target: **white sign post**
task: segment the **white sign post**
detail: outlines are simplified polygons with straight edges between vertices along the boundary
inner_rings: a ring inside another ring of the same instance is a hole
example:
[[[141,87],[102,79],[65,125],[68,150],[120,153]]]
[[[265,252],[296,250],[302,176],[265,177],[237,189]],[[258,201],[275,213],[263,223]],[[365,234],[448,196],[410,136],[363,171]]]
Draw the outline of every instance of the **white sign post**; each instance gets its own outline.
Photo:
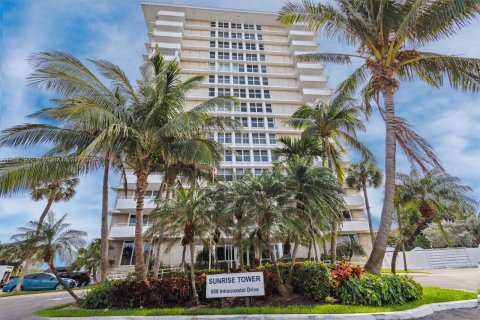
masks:
[[[245,273],[217,274],[213,275],[207,275],[206,282],[206,298],[242,297],[257,296],[264,296],[265,294],[263,272],[247,272]]]

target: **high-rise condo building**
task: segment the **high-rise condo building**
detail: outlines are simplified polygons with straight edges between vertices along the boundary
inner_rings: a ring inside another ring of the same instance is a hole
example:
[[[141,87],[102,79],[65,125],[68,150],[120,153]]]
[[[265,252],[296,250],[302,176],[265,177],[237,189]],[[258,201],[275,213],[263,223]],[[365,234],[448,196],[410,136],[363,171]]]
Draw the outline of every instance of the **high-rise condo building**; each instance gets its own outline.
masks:
[[[295,61],[295,55],[317,51],[316,33],[301,26],[286,27],[277,22],[277,13],[152,3],[141,3],[148,30],[147,51],[150,55],[157,46],[166,59],[176,59],[181,65],[182,75],[185,79],[197,75],[206,75],[205,82],[187,97],[187,109],[216,96],[236,96],[241,103],[233,108],[217,108],[216,114],[237,119],[245,129],[242,133],[218,133],[207,137],[234,149],[225,153],[223,163],[217,170],[218,177],[228,181],[241,178],[248,172],[257,175],[271,168],[275,157],[273,150],[279,146],[278,138],[282,136],[300,137],[301,132],[282,123],[301,105],[319,99],[327,101],[332,93],[327,87],[327,78],[322,64]],[[118,192],[111,220],[110,239],[113,248],[110,253],[112,268],[111,273],[121,273],[133,269],[134,259],[133,245],[135,218],[135,202],[134,197],[135,177],[132,173],[128,178],[128,193]],[[348,207],[342,227],[339,241],[354,238],[364,246],[368,253],[371,249],[368,223],[365,218],[363,197],[355,191],[345,189],[345,199]],[[146,197],[144,224],[146,229],[149,224],[148,214],[155,206],[154,202],[161,180],[161,174],[150,175]],[[237,259],[237,251],[229,239],[222,239],[215,248],[216,260],[233,265]],[[180,238],[168,253],[162,253],[162,262],[166,265],[176,265],[181,262],[182,248]],[[282,243],[275,243],[274,250],[279,258],[283,253]],[[300,256],[308,256],[308,248],[301,248]],[[199,241],[196,248],[197,252],[204,246]],[[151,250],[150,244],[146,242],[145,251]]]

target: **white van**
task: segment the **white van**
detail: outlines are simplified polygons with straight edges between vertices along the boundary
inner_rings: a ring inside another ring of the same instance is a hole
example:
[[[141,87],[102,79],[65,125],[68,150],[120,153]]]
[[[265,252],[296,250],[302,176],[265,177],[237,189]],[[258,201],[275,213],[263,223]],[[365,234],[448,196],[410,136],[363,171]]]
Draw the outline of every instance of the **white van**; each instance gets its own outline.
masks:
[[[0,288],[3,288],[7,283],[14,268],[13,266],[1,265],[0,266]]]

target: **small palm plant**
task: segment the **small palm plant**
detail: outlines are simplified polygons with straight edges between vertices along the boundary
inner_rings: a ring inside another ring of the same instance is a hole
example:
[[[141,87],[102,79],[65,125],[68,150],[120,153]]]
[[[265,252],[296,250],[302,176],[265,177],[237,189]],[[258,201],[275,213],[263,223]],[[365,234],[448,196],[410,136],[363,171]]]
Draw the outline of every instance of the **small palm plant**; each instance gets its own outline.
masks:
[[[375,166],[375,164],[366,160],[363,160],[358,163],[351,164],[348,170],[346,181],[346,183],[350,188],[354,188],[358,191],[362,190],[364,195],[367,212],[369,226],[372,245],[374,244],[375,240],[374,232],[373,228],[370,208],[367,190],[367,187],[372,187],[377,188],[381,185],[383,177],[382,173],[379,168]]]
[[[471,197],[469,193],[473,190],[468,186],[461,184],[458,178],[450,175],[439,169],[433,169],[423,175],[413,166],[409,174],[397,173],[397,184],[396,188],[397,192],[396,203],[402,213],[408,213],[409,219],[409,225],[402,236],[404,241],[409,241],[420,228],[430,222],[435,221],[441,227],[440,221],[442,213],[448,211],[450,204],[458,204],[475,210],[479,206],[479,202]],[[396,258],[401,248],[402,240],[397,243],[393,252],[391,268],[393,274],[396,270]]]
[[[86,245],[86,241],[82,238],[88,235],[85,231],[70,229],[70,224],[65,222],[67,214],[63,215],[60,219],[56,220],[55,212],[49,211],[47,215],[46,220],[40,228],[40,232],[36,236],[39,225],[39,221],[30,221],[27,226],[16,229],[19,232],[12,237],[15,241],[23,241],[35,238],[35,246],[33,250],[36,256],[47,264],[57,279],[77,302],[80,302],[81,300],[68,285],[65,285],[61,277],[54,267],[54,259],[58,258],[65,261],[72,259],[78,249]]]
[[[97,283],[97,271],[100,266],[101,254],[101,240],[98,238],[93,239],[87,247],[78,249],[77,257],[72,263],[70,267],[73,270],[83,268],[87,270],[92,273],[94,283]]]

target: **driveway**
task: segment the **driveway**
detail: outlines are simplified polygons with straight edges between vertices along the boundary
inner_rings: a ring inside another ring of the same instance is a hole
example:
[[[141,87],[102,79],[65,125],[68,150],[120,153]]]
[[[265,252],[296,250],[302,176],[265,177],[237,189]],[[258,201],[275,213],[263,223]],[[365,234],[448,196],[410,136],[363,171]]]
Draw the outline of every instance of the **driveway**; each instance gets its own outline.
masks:
[[[480,268],[464,268],[446,269],[424,270],[430,273],[427,274],[416,274],[414,273],[410,274],[415,280],[424,286],[435,286],[467,290],[476,292],[479,287],[480,289]]]
[[[0,298],[0,319],[5,320],[22,320],[43,319],[32,314],[38,310],[73,301],[73,299],[68,292],[64,291],[59,292],[54,290],[53,292],[19,296],[15,296]],[[77,295],[81,295],[83,291],[76,291]]]

